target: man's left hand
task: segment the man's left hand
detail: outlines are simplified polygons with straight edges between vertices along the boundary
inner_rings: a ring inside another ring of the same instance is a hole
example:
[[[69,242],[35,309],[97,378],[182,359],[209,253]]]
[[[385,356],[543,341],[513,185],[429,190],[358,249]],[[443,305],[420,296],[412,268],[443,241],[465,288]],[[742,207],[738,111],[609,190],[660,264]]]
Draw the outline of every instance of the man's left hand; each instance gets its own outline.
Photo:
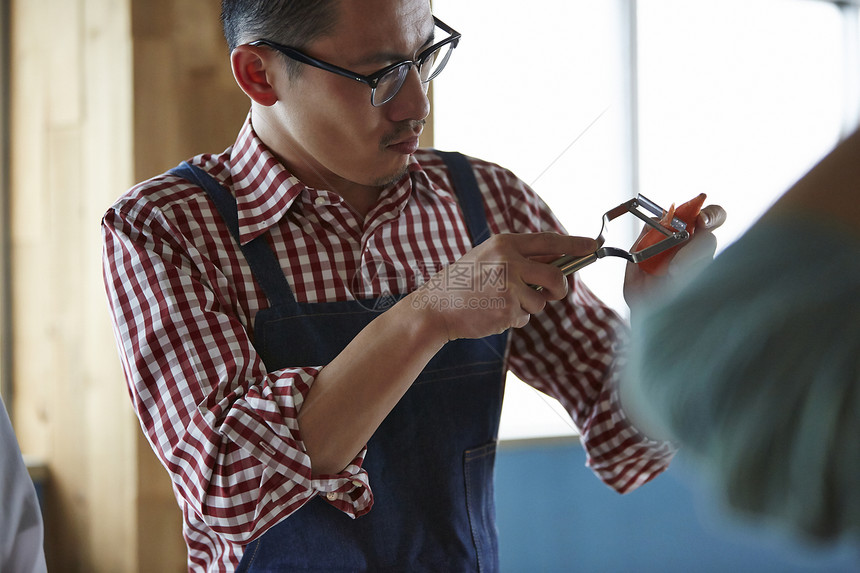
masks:
[[[652,275],[642,270],[634,263],[627,263],[624,282],[624,297],[631,311],[654,294],[658,294],[659,288],[674,278],[685,276],[711,261],[715,255],[717,244],[713,231],[724,223],[727,215],[725,210],[717,205],[708,205],[702,209],[697,218],[694,233],[690,240],[681,246],[669,264],[667,276]],[[647,233],[648,226],[641,233]]]

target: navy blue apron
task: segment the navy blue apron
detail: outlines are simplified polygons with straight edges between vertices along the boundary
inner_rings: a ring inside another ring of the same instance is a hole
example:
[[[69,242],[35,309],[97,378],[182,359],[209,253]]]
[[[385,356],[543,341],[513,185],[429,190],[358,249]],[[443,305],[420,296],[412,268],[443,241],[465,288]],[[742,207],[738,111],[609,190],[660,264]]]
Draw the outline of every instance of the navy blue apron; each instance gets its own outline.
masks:
[[[320,494],[246,547],[238,571],[366,571],[427,572],[498,571],[498,553],[493,484],[495,450],[504,386],[507,333],[482,339],[450,341],[430,362],[369,440],[364,464],[374,493],[374,505],[366,515],[353,519],[330,505]],[[254,345],[270,372],[285,367],[327,365],[380,311],[389,301],[375,300],[297,303],[273,252],[262,235],[241,248],[271,306],[257,313],[254,326]],[[474,246],[489,236],[482,199],[470,165],[461,154],[440,153],[448,166]],[[239,235],[234,197],[203,171],[184,162],[172,172],[205,188],[235,237]]]

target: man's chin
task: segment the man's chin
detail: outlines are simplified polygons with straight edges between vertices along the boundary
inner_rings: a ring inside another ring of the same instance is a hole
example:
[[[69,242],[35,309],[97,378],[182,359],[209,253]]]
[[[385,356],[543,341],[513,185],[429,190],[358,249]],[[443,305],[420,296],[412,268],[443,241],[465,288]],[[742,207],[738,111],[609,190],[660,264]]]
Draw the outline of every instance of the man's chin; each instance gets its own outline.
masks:
[[[384,188],[392,185],[404,177],[408,172],[408,164],[405,164],[395,172],[377,179],[372,185],[376,187]]]

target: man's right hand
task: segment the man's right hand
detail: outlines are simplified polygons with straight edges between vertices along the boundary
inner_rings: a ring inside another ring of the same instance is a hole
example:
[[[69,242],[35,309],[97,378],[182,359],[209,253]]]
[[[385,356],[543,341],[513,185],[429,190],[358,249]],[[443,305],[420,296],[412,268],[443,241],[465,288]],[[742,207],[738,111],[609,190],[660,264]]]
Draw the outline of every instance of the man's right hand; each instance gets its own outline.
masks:
[[[411,306],[421,320],[427,320],[444,340],[463,338],[479,338],[500,333],[510,328],[520,328],[527,324],[531,315],[541,311],[548,301],[560,299],[567,295],[568,281],[561,271],[550,263],[562,255],[585,256],[599,248],[595,240],[588,238],[548,233],[495,235],[438,273],[403,301]],[[539,292],[532,285],[543,287]]]

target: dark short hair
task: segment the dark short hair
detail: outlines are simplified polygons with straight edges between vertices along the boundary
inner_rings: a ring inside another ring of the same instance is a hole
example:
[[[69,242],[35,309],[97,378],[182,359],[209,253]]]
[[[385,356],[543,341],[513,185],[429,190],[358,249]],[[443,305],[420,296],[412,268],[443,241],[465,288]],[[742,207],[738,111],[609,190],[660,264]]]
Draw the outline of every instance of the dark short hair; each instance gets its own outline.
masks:
[[[243,43],[260,39],[265,39],[302,49],[314,40],[331,32],[337,23],[339,0],[222,0],[221,20],[225,37],[230,51]],[[297,73],[300,64],[285,57],[291,74]]]

